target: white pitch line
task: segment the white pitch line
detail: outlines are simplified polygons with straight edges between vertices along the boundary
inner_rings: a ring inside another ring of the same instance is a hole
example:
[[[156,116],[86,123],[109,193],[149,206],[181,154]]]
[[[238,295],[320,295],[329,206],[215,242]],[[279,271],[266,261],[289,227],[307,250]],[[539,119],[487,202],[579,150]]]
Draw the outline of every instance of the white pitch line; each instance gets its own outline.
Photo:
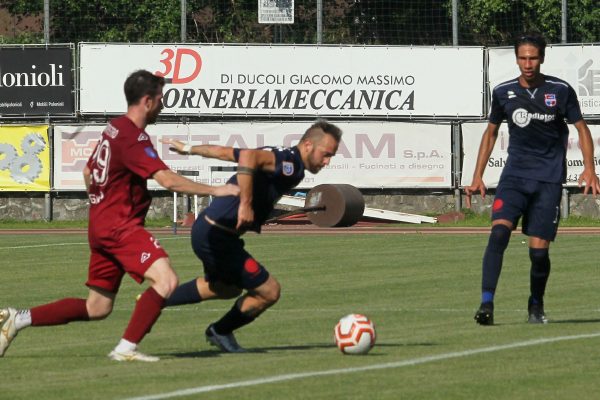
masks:
[[[563,336],[551,338],[544,338],[513,343],[509,344],[442,354],[423,357],[401,361],[350,368],[326,370],[322,371],[311,371],[300,373],[286,374],[251,380],[234,382],[226,384],[202,386],[160,394],[136,397],[125,399],[128,400],[158,400],[191,395],[228,389],[260,385],[286,381],[316,377],[345,374],[360,372],[412,366],[438,361],[512,349],[564,341],[594,338],[600,337],[600,332],[596,333],[568,336]]]
[[[24,249],[33,248],[54,247],[59,246],[84,245],[88,245],[88,242],[72,242],[70,243],[62,243],[48,244],[28,245],[14,246],[4,247],[0,247],[0,251],[1,250]],[[169,237],[159,238],[159,241],[171,240],[182,239],[189,239],[191,236],[180,236],[176,237]]]
[[[0,247],[0,250],[19,249],[37,248],[50,247],[61,246],[82,245],[86,245],[89,243],[87,242],[75,242],[71,243],[62,243],[48,244],[28,245],[16,246],[4,247]]]

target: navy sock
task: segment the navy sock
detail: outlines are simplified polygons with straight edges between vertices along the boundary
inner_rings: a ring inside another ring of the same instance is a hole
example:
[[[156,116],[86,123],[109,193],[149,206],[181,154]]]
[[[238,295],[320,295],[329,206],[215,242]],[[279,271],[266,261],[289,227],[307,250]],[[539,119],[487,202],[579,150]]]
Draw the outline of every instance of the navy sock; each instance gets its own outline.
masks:
[[[549,255],[549,250],[546,248],[530,248],[529,253],[531,261],[530,282],[531,297],[530,302],[534,304],[543,304],[543,299],[550,272],[551,266]]]
[[[220,320],[213,324],[215,331],[219,334],[228,334],[241,327],[250,323],[256,319],[243,313],[242,313],[237,304],[237,300],[233,306]]]
[[[493,301],[493,297],[497,286],[502,266],[503,256],[509,242],[511,233],[511,229],[506,226],[501,224],[497,224],[492,227],[488,243],[483,257],[482,274],[482,302],[488,302]]]
[[[167,300],[166,298],[165,307],[188,304],[198,303],[202,300],[197,288],[196,279],[190,281],[180,285],[176,289]]]

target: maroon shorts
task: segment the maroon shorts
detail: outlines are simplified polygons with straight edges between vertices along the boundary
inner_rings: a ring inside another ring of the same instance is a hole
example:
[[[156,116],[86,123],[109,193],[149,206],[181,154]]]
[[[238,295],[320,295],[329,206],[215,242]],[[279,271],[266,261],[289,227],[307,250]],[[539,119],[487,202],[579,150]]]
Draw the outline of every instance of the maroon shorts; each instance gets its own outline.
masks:
[[[86,283],[87,287],[96,287],[114,293],[118,291],[123,276],[126,272],[136,281],[141,284],[144,280],[144,274],[155,261],[168,255],[160,245],[157,239],[144,229],[140,227],[110,246],[96,247],[91,247],[91,251],[88,275],[88,279]]]

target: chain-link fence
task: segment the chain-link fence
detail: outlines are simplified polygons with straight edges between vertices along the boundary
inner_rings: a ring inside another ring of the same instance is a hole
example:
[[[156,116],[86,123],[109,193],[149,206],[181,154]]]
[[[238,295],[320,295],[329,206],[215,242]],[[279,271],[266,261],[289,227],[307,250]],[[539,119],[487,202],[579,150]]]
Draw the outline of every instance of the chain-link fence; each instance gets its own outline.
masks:
[[[0,2],[0,43],[133,42],[256,43],[407,45],[510,45],[515,33],[531,30],[543,32],[551,43],[600,42],[600,8],[595,0],[369,0],[145,0],[135,2],[124,0],[5,0]],[[259,23],[261,10],[270,9],[290,15],[294,23]]]

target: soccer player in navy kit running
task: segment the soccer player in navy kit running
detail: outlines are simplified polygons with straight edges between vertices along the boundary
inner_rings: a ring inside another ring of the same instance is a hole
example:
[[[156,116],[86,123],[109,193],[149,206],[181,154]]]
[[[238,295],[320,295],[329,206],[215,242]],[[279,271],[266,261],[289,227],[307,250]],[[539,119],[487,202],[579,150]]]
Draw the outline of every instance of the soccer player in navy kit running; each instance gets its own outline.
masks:
[[[494,297],[502,266],[503,255],[508,245],[512,230],[517,226],[519,219],[523,217],[523,233],[529,236],[529,256],[531,261],[530,280],[530,296],[528,300],[528,323],[547,323],[544,308],[544,294],[550,271],[549,244],[556,236],[560,215],[560,203],[563,183],[566,176],[566,156],[568,129],[565,119],[577,128],[584,165],[584,169],[579,179],[580,186],[585,182],[584,194],[600,192],[600,184],[595,172],[592,140],[590,131],[582,116],[576,95],[572,87],[561,79],[541,74],[540,67],[544,61],[546,42],[540,34],[528,34],[517,38],[514,47],[517,63],[521,73],[518,78],[499,84],[493,91],[489,122],[482,138],[472,184],[465,188],[467,204],[470,208],[471,195],[479,191],[484,197],[486,189],[482,177],[497,137],[499,127],[503,120],[507,120],[510,138],[507,161],[502,173],[492,207],[492,229],[483,259],[481,304],[474,317],[477,323],[484,325],[493,325]]]
[[[328,164],[336,152],[341,138],[341,130],[334,125],[322,120],[312,125],[305,133],[298,144],[290,148],[267,147],[259,149],[245,149],[208,145],[189,146],[174,140],[162,140],[182,154],[194,154],[238,163],[237,173],[229,182],[240,186],[240,197],[225,197],[216,199],[199,215],[192,228],[192,242],[193,250],[203,263],[205,275],[179,286],[167,301],[166,306],[196,303],[207,300],[237,298],[232,308],[222,318],[208,326],[205,333],[208,341],[226,352],[244,352],[233,335],[233,331],[250,323],[268,308],[278,301],[280,294],[280,283],[244,249],[244,242],[240,237],[246,230],[260,233],[261,228],[281,196],[299,184],[304,177],[305,169],[315,174]]]

